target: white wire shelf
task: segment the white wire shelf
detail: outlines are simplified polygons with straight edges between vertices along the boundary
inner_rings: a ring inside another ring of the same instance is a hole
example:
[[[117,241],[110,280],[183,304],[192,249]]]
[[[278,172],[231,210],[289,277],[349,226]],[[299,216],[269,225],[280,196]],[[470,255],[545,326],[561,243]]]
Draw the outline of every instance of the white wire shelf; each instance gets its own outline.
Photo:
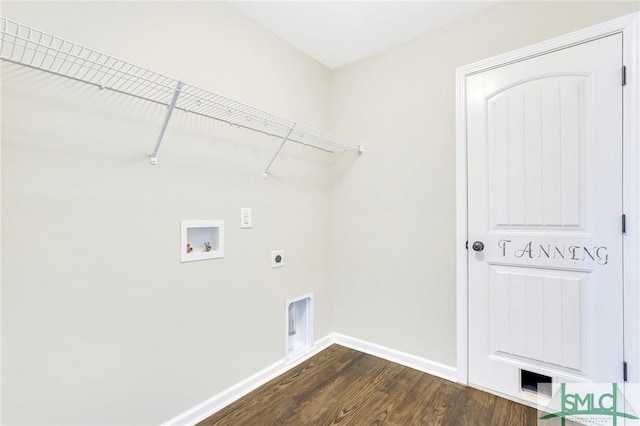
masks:
[[[82,82],[107,90],[113,91],[167,106],[169,110],[152,154],[152,164],[156,163],[157,152],[173,110],[177,109],[282,139],[277,155],[285,142],[289,141],[331,152],[354,150],[362,153],[363,147],[330,134],[301,124],[169,77],[31,27],[4,17],[0,17],[0,59]],[[273,162],[275,155],[265,170],[265,175]]]

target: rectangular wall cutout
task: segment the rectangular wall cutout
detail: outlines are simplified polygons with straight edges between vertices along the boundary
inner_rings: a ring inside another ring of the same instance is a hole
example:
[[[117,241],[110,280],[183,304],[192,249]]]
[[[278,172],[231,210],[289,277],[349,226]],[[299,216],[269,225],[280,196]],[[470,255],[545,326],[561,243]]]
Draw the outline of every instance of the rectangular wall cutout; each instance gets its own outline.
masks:
[[[549,397],[553,396],[552,395],[552,379],[551,377],[525,370],[521,370],[521,389],[524,391],[531,392]]]
[[[312,293],[285,301],[285,342],[286,340],[285,357],[288,362],[292,361],[302,356],[312,350],[314,342],[313,337],[313,293]]]
[[[194,220],[192,221],[181,221],[181,262],[221,258],[224,256],[224,222],[217,220]]]

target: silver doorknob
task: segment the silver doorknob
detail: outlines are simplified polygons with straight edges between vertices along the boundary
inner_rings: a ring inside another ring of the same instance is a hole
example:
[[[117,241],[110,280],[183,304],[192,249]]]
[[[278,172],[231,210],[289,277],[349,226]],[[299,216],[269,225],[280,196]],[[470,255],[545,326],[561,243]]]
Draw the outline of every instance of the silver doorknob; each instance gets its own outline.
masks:
[[[479,252],[483,251],[484,247],[484,245],[481,241],[477,241],[472,244],[472,246],[473,250]]]

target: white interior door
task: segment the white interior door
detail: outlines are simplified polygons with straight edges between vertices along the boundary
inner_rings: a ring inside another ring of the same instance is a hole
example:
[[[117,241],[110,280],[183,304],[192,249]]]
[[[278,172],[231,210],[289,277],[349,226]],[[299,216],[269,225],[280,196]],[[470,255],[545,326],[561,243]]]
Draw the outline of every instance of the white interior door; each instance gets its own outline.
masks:
[[[522,401],[532,401],[536,398],[521,389],[520,376],[521,369],[553,377],[555,381],[586,381],[603,382],[622,381],[623,343],[622,218],[622,35],[614,34],[600,39],[493,69],[467,77],[468,208],[469,380],[470,384]],[[476,251],[471,247],[475,241],[484,243],[483,251]]]

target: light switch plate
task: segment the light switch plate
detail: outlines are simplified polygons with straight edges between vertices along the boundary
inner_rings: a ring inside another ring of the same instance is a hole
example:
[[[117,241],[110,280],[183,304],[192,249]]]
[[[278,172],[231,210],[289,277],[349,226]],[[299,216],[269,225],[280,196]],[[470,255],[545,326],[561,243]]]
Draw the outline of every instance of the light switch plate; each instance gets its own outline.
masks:
[[[245,229],[253,227],[252,226],[252,213],[251,208],[241,208],[241,228]]]

